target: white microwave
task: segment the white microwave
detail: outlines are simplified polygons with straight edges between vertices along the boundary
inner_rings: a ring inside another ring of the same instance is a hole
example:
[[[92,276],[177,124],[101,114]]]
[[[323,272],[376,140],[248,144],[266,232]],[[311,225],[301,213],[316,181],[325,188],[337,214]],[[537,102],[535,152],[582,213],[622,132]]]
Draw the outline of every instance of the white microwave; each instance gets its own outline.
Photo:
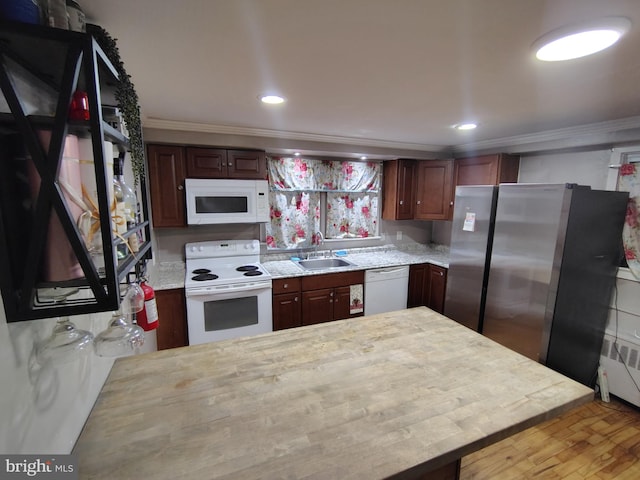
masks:
[[[185,179],[187,222],[190,225],[269,222],[268,182],[265,180],[239,180],[217,179]]]

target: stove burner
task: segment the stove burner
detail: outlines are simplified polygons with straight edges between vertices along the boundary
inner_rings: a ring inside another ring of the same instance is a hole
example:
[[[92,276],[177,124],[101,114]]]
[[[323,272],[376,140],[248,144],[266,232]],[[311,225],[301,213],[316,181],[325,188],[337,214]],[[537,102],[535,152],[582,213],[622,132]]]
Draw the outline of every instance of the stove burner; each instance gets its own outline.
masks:
[[[253,265],[245,265],[236,268],[236,271],[243,272],[249,272],[253,271],[258,270],[258,267]]]
[[[214,280],[218,278],[218,276],[214,274],[208,273],[200,273],[193,277],[192,276],[192,280],[197,281],[201,281]],[[195,270],[194,273],[196,272]]]
[[[264,274],[260,271],[256,270],[251,270],[247,271],[242,275],[247,276],[258,276]]]
[[[200,269],[196,269],[191,273],[198,274],[206,274],[211,272],[211,270],[204,268],[198,268]]]

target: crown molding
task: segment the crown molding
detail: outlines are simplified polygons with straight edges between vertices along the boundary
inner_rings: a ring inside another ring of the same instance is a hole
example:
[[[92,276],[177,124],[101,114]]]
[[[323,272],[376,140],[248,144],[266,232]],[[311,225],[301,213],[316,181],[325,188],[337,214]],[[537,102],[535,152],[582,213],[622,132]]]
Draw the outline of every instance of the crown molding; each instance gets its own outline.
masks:
[[[177,121],[152,118],[145,118],[143,122],[143,127],[150,128],[173,130],[188,132],[207,133],[272,138],[301,141],[307,141],[383,148],[435,152],[439,152],[450,149],[444,146],[389,141],[363,138],[334,136],[318,134],[284,131],[245,127]]]
[[[402,150],[412,150],[418,152],[440,152],[455,156],[461,154],[488,152],[527,153],[584,148],[591,146],[615,145],[635,140],[640,141],[640,115],[616,120],[581,125],[521,135],[485,140],[452,146],[434,145],[326,135],[245,127],[177,121],[154,118],[147,118],[142,122],[145,128],[187,132],[256,137],[345,145]]]
[[[615,120],[581,125],[527,134],[475,142],[453,146],[452,150],[454,154],[472,151],[500,151],[508,153],[520,153],[556,149],[562,146],[566,148],[573,148],[610,143],[616,139],[611,137],[621,132],[633,130],[639,130],[636,137],[640,141],[640,116],[636,116]]]

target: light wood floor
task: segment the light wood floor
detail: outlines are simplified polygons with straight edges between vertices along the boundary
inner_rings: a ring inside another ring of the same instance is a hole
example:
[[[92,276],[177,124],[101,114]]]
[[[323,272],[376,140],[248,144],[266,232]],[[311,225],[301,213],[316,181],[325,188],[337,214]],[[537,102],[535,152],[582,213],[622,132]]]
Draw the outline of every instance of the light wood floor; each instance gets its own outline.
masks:
[[[640,409],[612,398],[612,403],[604,403],[598,400],[576,409],[562,416],[520,433],[462,459],[461,480],[564,479],[569,480],[600,480],[604,479],[629,480],[640,480]]]

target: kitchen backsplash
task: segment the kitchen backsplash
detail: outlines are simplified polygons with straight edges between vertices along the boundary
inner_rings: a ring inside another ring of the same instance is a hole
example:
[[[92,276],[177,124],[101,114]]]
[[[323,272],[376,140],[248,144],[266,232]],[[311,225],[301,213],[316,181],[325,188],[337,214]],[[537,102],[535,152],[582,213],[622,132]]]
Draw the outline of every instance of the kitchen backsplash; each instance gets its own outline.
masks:
[[[261,238],[261,227],[257,225],[249,225],[236,224],[232,225],[216,225],[198,226],[176,229],[154,229],[154,259],[156,263],[184,261],[184,243],[213,240],[244,239]],[[354,248],[368,246],[380,246],[390,244],[401,246],[414,243],[427,244],[432,241],[432,223],[438,222],[412,221],[381,221],[380,226],[381,237],[376,239],[337,241],[327,242],[323,249],[330,249]]]

